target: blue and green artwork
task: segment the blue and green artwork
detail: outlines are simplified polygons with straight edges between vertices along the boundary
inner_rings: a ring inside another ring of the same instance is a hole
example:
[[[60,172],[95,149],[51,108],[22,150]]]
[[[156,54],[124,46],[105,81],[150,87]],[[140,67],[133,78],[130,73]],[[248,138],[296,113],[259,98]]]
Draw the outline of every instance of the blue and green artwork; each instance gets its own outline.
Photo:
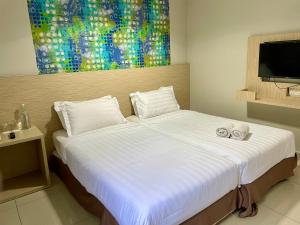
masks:
[[[130,68],[161,66],[170,64],[170,51],[169,0],[27,0],[37,64],[40,74],[47,74],[63,72],[70,72],[104,70]]]

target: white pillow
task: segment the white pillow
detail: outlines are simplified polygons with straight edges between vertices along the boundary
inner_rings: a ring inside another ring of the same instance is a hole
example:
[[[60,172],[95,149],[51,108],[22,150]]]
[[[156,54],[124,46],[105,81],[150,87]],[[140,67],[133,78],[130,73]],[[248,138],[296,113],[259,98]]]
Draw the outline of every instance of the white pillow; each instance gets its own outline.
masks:
[[[119,124],[127,122],[120,110],[118,102],[116,98],[103,99],[94,101],[76,102],[65,102],[63,106],[61,106],[62,115],[65,122],[67,132],[69,136],[76,135],[84,132],[101,128],[109,126]]]
[[[88,102],[95,102],[100,101],[104,99],[111,99],[114,97],[110,96],[105,96],[100,98],[84,101],[58,101],[54,102],[54,109],[57,113],[62,125],[65,130],[67,130],[67,127],[66,122],[63,116],[63,114],[62,112],[66,103],[71,103]]]
[[[168,86],[170,87],[161,87],[160,89],[152,91],[146,92],[138,92],[130,94],[131,99],[132,103],[135,113],[136,116],[143,119],[152,117],[179,110],[180,108],[175,97],[174,91],[172,86]]]

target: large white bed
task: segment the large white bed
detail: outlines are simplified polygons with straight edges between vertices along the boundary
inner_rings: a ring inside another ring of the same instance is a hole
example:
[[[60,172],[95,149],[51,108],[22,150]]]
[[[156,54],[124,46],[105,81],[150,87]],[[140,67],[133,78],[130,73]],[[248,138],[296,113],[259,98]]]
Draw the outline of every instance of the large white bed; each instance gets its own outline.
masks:
[[[230,160],[212,153],[200,147],[196,147],[173,138],[137,123],[126,123],[83,133],[69,138],[64,131],[54,132],[54,142],[57,150],[57,154],[68,167],[76,179],[109,210],[120,225],[167,225],[180,224],[209,206],[237,187],[238,183],[239,171],[235,163]]]
[[[220,156],[231,160],[238,165],[240,172],[239,182],[241,185],[250,183],[256,180],[274,166],[283,160],[295,156],[295,141],[293,133],[289,131],[281,129],[251,123],[247,123],[250,128],[250,133],[245,141],[240,141],[227,138],[221,138],[216,136],[216,129],[225,123],[229,122],[236,123],[242,123],[238,121],[187,110],[177,111],[146,119],[139,119],[134,116],[128,119],[134,122],[137,122],[146,127],[168,136],[205,149]]]

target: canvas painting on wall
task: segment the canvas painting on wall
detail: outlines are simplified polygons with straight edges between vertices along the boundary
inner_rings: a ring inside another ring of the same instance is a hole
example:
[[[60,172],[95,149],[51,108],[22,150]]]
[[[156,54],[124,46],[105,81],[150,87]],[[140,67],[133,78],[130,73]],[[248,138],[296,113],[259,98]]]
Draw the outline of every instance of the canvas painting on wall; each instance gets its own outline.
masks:
[[[37,66],[41,74],[47,74],[63,72],[72,72],[144,67],[161,66],[170,64],[170,47],[169,4],[169,0],[27,0],[33,39],[36,55]]]

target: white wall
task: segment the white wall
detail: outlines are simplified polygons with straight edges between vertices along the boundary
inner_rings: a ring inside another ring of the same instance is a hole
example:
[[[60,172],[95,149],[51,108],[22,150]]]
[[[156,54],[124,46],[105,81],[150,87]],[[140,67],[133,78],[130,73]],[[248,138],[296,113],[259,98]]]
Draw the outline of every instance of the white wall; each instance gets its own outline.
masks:
[[[26,0],[0,0],[0,75],[10,75],[37,74],[38,72],[36,67],[35,54],[33,45],[29,18],[27,8]],[[186,7],[185,0],[170,0],[171,34],[171,58],[172,64],[186,62]]]
[[[277,33],[300,30],[300,0],[251,0],[247,1],[233,0],[188,0],[187,27],[187,40],[188,51],[187,58],[191,65],[191,103],[192,109],[204,112],[238,119],[254,121],[260,123],[267,124],[288,129],[295,133],[298,148],[300,151],[300,110],[244,103],[235,100],[235,92],[244,87],[246,75],[247,49],[247,40],[249,36],[256,34]]]

